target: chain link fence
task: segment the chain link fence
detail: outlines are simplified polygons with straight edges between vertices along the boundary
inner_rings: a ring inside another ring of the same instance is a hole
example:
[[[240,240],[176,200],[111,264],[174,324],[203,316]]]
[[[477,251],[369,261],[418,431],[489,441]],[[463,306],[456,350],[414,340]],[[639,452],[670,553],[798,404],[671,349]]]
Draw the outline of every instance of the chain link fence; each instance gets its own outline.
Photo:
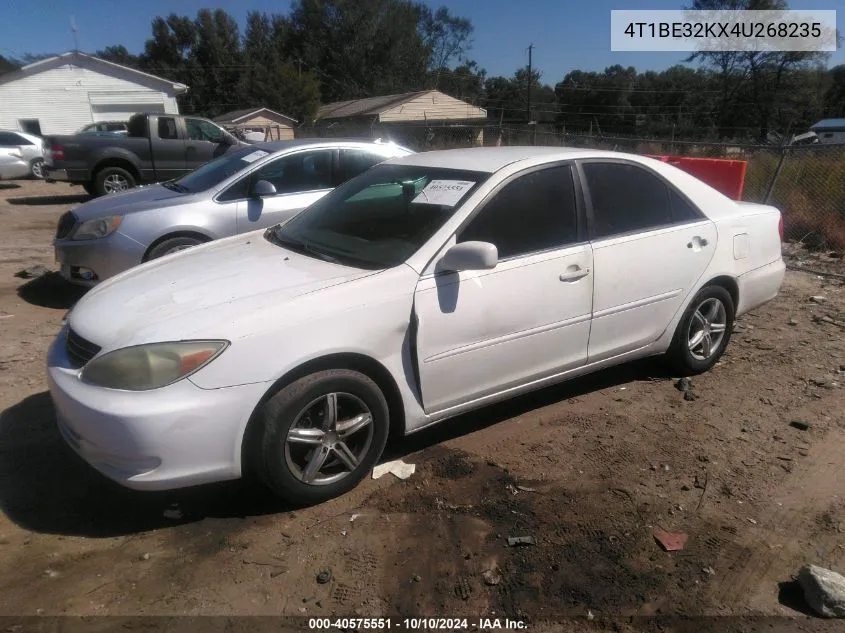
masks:
[[[743,197],[747,201],[773,204],[783,212],[786,240],[802,242],[808,248],[838,250],[845,249],[845,145],[820,144],[800,146],[747,145],[664,139],[649,139],[566,133],[549,127],[478,124],[469,123],[453,125],[337,125],[330,128],[297,129],[297,137],[362,137],[394,141],[416,151],[478,146],[508,146],[527,145],[580,147],[643,154],[721,158],[748,161]]]

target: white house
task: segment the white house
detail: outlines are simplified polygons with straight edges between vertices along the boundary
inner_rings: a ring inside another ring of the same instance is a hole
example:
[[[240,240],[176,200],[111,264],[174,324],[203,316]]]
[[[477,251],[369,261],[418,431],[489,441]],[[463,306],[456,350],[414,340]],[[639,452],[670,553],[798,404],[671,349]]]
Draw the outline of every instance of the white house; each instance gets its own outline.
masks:
[[[88,123],[100,121],[124,121],[137,112],[154,112],[178,114],[177,95],[187,92],[187,86],[79,52],[70,52],[30,64],[17,71],[0,75],[0,129],[13,129],[41,135],[54,134],[72,134]]]
[[[810,130],[817,135],[821,143],[830,144],[845,144],[845,119],[840,118],[838,119],[825,119],[810,127]]]

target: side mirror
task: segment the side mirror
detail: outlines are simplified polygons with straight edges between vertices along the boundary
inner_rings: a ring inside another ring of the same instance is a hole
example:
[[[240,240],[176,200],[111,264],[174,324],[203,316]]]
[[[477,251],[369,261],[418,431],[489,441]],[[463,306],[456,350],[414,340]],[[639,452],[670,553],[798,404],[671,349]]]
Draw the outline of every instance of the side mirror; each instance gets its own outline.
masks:
[[[276,195],[277,192],[275,186],[271,183],[265,180],[259,180],[253,187],[253,196],[260,198]]]
[[[457,244],[448,249],[439,262],[439,269],[458,272],[465,270],[485,270],[495,268],[498,262],[498,249],[493,243],[474,241],[469,241]]]
[[[218,142],[221,144],[229,146],[236,144],[236,139],[228,134],[223,133],[221,137]]]

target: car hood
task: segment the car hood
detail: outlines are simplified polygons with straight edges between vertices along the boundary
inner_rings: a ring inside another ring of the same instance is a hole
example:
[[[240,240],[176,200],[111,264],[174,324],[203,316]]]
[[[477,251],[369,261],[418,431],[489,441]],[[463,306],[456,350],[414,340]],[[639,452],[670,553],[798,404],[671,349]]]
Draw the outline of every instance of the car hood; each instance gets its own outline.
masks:
[[[69,325],[80,335],[107,350],[133,344],[156,341],[185,339],[194,336],[224,338],[237,328],[237,322],[268,309],[285,311],[286,305],[299,297],[374,274],[374,271],[342,266],[289,251],[267,241],[260,230],[240,236],[220,240],[172,254],[131,269],[95,287],[75,305],[69,317]]]
[[[74,214],[78,217],[81,222],[109,215],[126,215],[132,213],[151,209],[178,205],[187,203],[196,198],[198,194],[187,194],[173,191],[159,184],[138,187],[121,193],[103,196],[89,201],[73,209]]]

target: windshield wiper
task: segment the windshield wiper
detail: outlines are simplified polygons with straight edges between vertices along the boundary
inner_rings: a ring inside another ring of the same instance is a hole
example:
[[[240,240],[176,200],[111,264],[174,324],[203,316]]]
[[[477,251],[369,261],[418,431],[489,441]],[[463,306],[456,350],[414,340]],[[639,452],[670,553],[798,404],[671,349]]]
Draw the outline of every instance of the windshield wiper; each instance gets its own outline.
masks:
[[[304,254],[310,255],[322,260],[334,263],[338,261],[337,259],[301,240],[288,236],[284,236],[277,230],[281,227],[272,227],[265,233],[265,237],[270,241],[280,246],[294,250]]]

